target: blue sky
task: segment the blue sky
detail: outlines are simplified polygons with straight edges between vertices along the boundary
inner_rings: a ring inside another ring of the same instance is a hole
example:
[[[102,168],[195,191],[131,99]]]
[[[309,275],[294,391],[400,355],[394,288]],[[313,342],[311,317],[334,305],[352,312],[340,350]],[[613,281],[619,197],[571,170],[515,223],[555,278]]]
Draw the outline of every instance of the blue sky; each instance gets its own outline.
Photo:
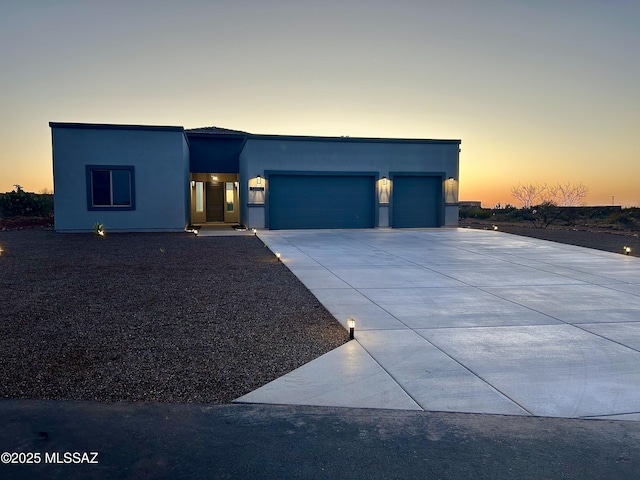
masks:
[[[590,187],[589,204],[611,204],[640,205],[640,146],[638,141],[640,102],[640,2],[552,1],[247,1],[26,1],[0,1],[0,192],[11,190],[14,182],[33,192],[52,188],[51,145],[48,121],[181,125],[187,128],[213,125],[259,133],[462,139],[460,194],[462,200],[482,200],[485,206],[515,201],[508,194],[514,184],[534,182],[582,182]]]

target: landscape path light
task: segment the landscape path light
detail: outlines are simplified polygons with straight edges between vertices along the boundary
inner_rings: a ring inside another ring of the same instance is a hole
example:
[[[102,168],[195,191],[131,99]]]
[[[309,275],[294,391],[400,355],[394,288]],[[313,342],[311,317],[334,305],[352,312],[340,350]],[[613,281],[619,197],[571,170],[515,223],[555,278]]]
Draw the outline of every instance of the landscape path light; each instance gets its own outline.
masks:
[[[350,317],[347,321],[347,323],[349,330],[349,339],[352,340],[354,339],[355,323],[355,319],[351,318]]]
[[[630,254],[632,250],[630,246],[626,245],[623,248],[624,251],[626,255],[628,255]]]
[[[279,262],[281,258],[281,256],[280,252],[275,252],[275,255],[278,260]]]

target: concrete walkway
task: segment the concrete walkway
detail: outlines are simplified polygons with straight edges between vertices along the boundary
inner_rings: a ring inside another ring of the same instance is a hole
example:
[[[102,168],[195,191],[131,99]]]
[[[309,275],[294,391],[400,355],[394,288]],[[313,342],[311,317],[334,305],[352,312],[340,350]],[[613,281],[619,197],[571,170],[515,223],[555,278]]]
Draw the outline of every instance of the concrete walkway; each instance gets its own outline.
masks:
[[[266,243],[344,326],[348,317],[356,319],[356,339],[235,401],[239,402],[523,415],[640,420],[640,259],[615,254],[490,231],[462,229],[405,230],[262,231],[258,235]]]

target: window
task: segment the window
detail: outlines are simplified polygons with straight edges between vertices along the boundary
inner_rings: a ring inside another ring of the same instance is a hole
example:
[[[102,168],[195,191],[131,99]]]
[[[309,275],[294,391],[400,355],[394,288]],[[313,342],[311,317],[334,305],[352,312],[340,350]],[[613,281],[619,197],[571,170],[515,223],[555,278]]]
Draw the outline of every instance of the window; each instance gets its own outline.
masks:
[[[232,182],[226,182],[226,191],[225,195],[226,201],[226,208],[227,212],[233,212],[234,210],[234,183]]]
[[[135,210],[134,181],[134,168],[130,166],[86,166],[87,180],[87,188],[88,210]]]
[[[200,213],[205,211],[204,210],[204,182],[198,181],[195,186],[196,188],[195,192],[196,206],[196,212]]]

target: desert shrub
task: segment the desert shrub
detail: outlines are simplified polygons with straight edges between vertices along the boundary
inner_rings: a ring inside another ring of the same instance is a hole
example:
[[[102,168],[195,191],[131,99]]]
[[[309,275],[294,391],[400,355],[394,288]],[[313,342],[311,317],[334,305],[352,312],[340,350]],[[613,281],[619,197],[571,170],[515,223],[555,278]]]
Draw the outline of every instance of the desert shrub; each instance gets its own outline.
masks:
[[[630,227],[635,223],[633,215],[629,212],[625,211],[621,211],[619,212],[615,212],[610,214],[606,219],[607,223],[615,225],[620,225],[624,227]]]
[[[491,209],[486,209],[475,207],[467,207],[465,208],[461,208],[459,214],[459,218],[468,218],[487,219],[491,218],[492,214]]]
[[[26,192],[19,187],[14,191],[0,194],[0,214],[4,217],[23,216],[27,217],[32,216],[50,216],[53,212],[53,195],[49,194],[38,194]]]

